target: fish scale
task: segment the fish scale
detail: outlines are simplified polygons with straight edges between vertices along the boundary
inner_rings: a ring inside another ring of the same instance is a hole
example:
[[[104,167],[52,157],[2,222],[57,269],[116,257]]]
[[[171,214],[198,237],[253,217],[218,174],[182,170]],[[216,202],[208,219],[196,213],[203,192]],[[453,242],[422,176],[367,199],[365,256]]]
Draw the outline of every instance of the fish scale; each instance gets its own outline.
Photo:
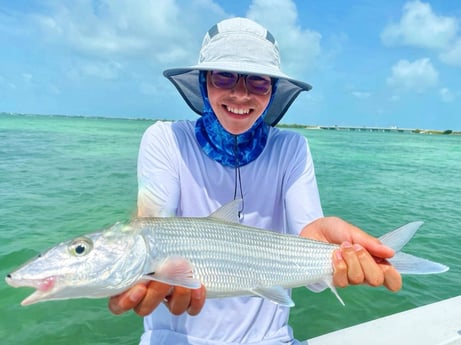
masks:
[[[309,240],[298,236],[283,235],[273,232],[208,218],[183,218],[138,219],[136,226],[142,227],[145,238],[149,241],[150,247],[166,256],[180,256],[186,258],[193,265],[195,278],[203,282],[207,289],[207,293],[212,296],[224,290],[231,294],[244,290],[248,292],[257,287],[268,287],[272,286],[291,287],[295,286],[302,282],[306,284],[332,273],[331,259],[332,253],[338,246]],[[189,226],[193,222],[195,226]]]

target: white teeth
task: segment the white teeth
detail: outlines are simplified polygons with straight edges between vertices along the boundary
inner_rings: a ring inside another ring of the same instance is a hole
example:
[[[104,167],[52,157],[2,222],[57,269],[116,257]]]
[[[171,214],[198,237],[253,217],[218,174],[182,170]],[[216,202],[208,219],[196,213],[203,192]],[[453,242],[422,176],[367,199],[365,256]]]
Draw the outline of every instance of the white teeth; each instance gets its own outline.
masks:
[[[232,112],[232,113],[242,115],[249,114],[250,110],[251,109],[242,109],[227,107],[227,111]]]

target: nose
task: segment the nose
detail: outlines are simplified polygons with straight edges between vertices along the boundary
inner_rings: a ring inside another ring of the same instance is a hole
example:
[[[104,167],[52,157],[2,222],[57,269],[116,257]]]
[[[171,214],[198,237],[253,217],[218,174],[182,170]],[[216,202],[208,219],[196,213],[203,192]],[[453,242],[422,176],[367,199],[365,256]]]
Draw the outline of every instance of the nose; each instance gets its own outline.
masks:
[[[235,86],[232,88],[232,92],[236,94],[242,94],[246,96],[248,96],[249,92],[246,86],[245,79],[246,78],[240,77],[237,82]]]

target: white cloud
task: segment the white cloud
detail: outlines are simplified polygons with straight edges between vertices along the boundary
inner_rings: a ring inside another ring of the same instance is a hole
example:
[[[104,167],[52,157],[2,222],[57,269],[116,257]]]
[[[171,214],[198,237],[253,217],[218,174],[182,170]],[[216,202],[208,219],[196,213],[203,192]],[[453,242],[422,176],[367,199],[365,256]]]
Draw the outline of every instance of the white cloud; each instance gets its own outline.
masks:
[[[447,88],[443,88],[439,90],[439,94],[442,100],[442,101],[447,103],[452,102],[455,100],[455,96],[453,92]]]
[[[413,46],[431,49],[445,49],[450,46],[456,38],[458,27],[458,23],[455,17],[442,16],[435,14],[429,4],[418,0],[405,3],[403,9],[403,13],[400,22],[388,25],[381,34],[381,40],[386,45],[404,45]]]
[[[370,97],[371,95],[371,93],[370,92],[358,91],[354,91],[353,90],[352,95],[355,97],[359,99],[366,99]]]
[[[148,62],[153,70],[161,70],[169,66],[182,66],[196,63],[203,36],[210,26],[221,20],[230,17],[214,0],[130,0],[108,1],[79,0],[70,2],[46,2],[46,12],[36,12],[28,16],[28,24],[40,33],[40,37],[45,43],[66,55],[70,51],[79,66],[71,68],[81,72],[67,71],[68,75],[78,77],[78,73],[89,76],[98,76],[103,79],[114,79],[124,69],[130,68],[129,63]],[[252,0],[246,15],[270,29],[280,44],[282,67],[288,74],[299,76],[312,67],[321,51],[320,45],[321,35],[317,32],[303,28],[299,25],[297,8],[293,1],[263,0]],[[107,63],[108,58],[122,63],[122,67],[116,68]]]
[[[95,77],[99,79],[110,80],[114,80],[119,78],[121,67],[119,63],[112,61],[104,63],[86,63],[81,65],[79,69],[83,75],[91,77]]]
[[[271,31],[278,42],[281,56],[282,68],[289,74],[294,75],[298,75],[312,68],[317,58],[321,51],[321,34],[317,32],[301,28],[298,22],[298,14],[296,6],[293,1],[266,0],[253,0],[247,13],[248,17],[260,23]]]
[[[6,86],[8,88],[13,90],[17,88],[16,84],[13,83],[7,80],[4,76],[0,75],[0,87],[2,86]]]
[[[26,85],[28,85],[32,84],[34,80],[33,79],[33,75],[27,72],[23,72],[21,75],[22,79]]]
[[[31,16],[33,22],[42,32],[46,40],[57,45],[68,46],[84,55],[95,57],[131,57],[149,59],[172,64],[185,61],[189,64],[195,63],[197,59],[201,38],[210,25],[203,21],[202,13],[207,12],[213,18],[219,18],[225,14],[220,7],[210,0],[185,1],[181,0],[165,0],[161,1],[149,0],[114,1],[101,1],[81,0],[70,2],[49,2],[51,7],[46,15],[37,13]]]
[[[390,97],[390,101],[392,102],[396,102],[400,101],[400,97],[401,99],[400,95],[396,94],[392,94]]]
[[[461,38],[459,38],[456,43],[449,47],[443,52],[439,55],[440,59],[444,62],[448,64],[457,66],[461,66]]]
[[[151,83],[143,82],[139,85],[139,89],[142,94],[150,96],[155,96],[159,94],[159,89],[158,85]]]
[[[47,91],[51,94],[55,96],[60,95],[62,92],[61,88],[56,85],[52,84],[48,84],[50,85],[47,85]]]
[[[392,75],[387,80],[387,84],[395,88],[410,91],[422,92],[427,89],[436,85],[438,81],[438,72],[432,65],[429,58],[425,58],[413,61],[401,60],[392,67]]]

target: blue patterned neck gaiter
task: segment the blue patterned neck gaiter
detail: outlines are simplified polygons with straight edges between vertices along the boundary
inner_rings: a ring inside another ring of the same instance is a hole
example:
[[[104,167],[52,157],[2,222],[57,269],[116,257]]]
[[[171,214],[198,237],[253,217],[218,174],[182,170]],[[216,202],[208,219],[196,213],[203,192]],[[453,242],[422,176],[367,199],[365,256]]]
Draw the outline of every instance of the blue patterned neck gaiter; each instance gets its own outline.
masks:
[[[202,149],[207,156],[225,166],[235,168],[243,166],[255,160],[262,152],[266,144],[269,131],[269,126],[265,123],[264,118],[266,110],[263,113],[248,131],[238,135],[231,134],[222,127],[212,109],[207,96],[206,89],[206,72],[200,72],[200,85],[204,102],[203,114],[196,122],[195,131],[195,135]],[[272,96],[269,104],[267,110],[272,100]]]

